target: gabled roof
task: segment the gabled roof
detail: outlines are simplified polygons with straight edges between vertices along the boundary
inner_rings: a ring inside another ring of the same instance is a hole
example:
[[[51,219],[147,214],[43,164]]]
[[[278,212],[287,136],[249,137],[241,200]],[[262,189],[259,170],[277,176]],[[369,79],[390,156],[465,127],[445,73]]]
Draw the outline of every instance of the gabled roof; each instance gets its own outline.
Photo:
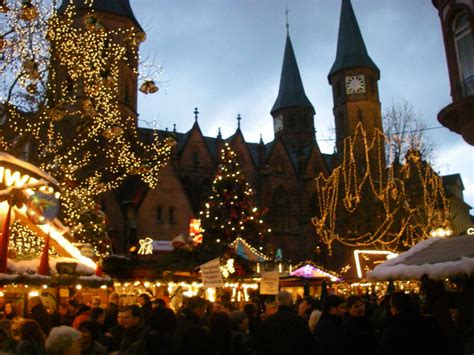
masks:
[[[296,265],[293,270],[290,274],[292,276],[296,276],[306,278],[327,278],[333,281],[341,281],[341,277],[337,273],[330,271],[325,270],[323,267],[311,261],[305,261]]]
[[[74,4],[75,8],[79,9],[83,8],[112,13],[121,16],[129,18],[132,21],[139,31],[144,32],[144,31],[137,20],[130,5],[129,0],[93,0],[92,5],[88,5],[92,2],[84,0],[64,0],[58,10],[59,13],[63,13],[68,5],[71,3]]]
[[[356,17],[353,9],[350,0],[342,0],[341,12],[338,37],[337,52],[335,61],[328,75],[328,79],[333,74],[343,69],[358,67],[365,67],[373,69],[377,72],[377,76],[380,77],[380,71],[368,54]]]
[[[295,56],[290,37],[287,35],[282,69],[278,96],[271,110],[272,114],[279,109],[298,106],[306,107],[311,109],[313,114],[315,113],[314,108],[305,93]]]
[[[237,237],[229,246],[235,250],[236,254],[245,259],[250,261],[257,262],[264,262],[271,259],[253,247],[241,237]]]

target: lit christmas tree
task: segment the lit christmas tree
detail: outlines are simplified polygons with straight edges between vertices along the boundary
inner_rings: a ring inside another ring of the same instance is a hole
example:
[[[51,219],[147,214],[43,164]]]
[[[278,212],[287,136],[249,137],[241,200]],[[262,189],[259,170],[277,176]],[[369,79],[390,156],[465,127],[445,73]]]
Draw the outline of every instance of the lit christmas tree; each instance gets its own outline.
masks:
[[[96,203],[97,197],[103,193],[115,189],[130,175],[137,175],[151,187],[156,186],[158,170],[166,163],[170,153],[171,141],[159,140],[156,134],[152,143],[146,145],[139,140],[137,128],[136,103],[137,80],[143,80],[139,90],[147,94],[158,90],[152,78],[139,76],[138,67],[138,46],[145,38],[144,32],[132,23],[121,29],[95,13],[92,0],[83,2],[85,7],[79,11],[66,0],[60,8],[55,8],[56,1],[22,1],[0,1],[0,19],[3,30],[0,37],[0,73],[3,79],[0,86],[1,105],[0,120],[0,151],[4,151],[32,163],[53,176],[59,181],[61,190],[61,219],[71,230],[76,240],[103,246],[105,230],[105,219]],[[25,235],[14,227],[11,234]]]
[[[333,244],[337,242],[350,247],[379,249],[397,252],[403,251],[429,237],[432,230],[442,227],[448,229],[450,217],[441,179],[421,156],[417,150],[409,150],[403,164],[396,162],[386,168],[383,149],[377,149],[384,145],[384,135],[378,131],[370,140],[360,123],[355,134],[357,140],[346,138],[344,144],[344,157],[340,165],[334,169],[329,178],[321,175],[316,179],[318,213],[312,220],[318,236],[331,253]],[[361,142],[365,154],[354,154],[356,141]],[[370,157],[378,157],[373,162]]]
[[[264,239],[265,235],[271,231],[266,228],[262,218],[262,214],[256,206],[254,192],[241,172],[235,153],[226,142],[221,152],[221,159],[217,174],[213,182],[211,194],[208,201],[205,205],[204,210],[200,212],[203,231],[203,247],[210,249],[223,250],[239,236],[256,248],[260,248]]]

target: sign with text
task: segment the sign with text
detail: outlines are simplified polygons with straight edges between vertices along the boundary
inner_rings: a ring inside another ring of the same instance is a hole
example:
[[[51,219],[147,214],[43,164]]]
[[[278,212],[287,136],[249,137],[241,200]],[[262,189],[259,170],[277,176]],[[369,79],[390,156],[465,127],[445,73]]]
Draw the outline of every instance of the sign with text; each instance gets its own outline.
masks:
[[[279,290],[279,272],[277,269],[276,271],[264,272],[263,271],[262,276],[260,284],[260,294],[269,295],[274,295],[278,294]]]
[[[222,276],[220,266],[220,261],[218,257],[200,266],[200,268],[202,275],[202,279],[203,287],[205,288],[224,287],[223,277]]]

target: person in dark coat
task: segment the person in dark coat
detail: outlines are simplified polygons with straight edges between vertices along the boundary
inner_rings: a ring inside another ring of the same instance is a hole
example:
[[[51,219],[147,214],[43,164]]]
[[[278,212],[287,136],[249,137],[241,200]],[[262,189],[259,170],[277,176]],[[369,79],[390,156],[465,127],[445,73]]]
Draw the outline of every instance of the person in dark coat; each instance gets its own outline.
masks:
[[[322,355],[345,355],[350,353],[346,348],[344,340],[344,336],[343,319],[347,310],[346,301],[344,298],[336,295],[330,295],[325,300],[321,316],[316,326],[314,333],[318,347]]]
[[[210,354],[210,343],[208,334],[202,324],[203,320],[205,317],[207,304],[205,299],[195,296],[188,299],[184,308],[177,314],[177,325],[175,335],[176,352],[179,354],[198,355],[206,355]]]
[[[315,350],[315,341],[309,330],[308,324],[290,308],[292,304],[291,294],[286,291],[280,291],[276,297],[276,301],[278,306],[277,312],[267,317],[262,323],[257,340],[257,354],[280,355],[299,355],[314,354]]]
[[[362,298],[358,296],[350,295],[347,301],[348,314],[343,323],[344,329],[344,338],[346,342],[346,347],[354,354],[372,355],[375,353],[376,341],[376,333],[371,323],[365,314],[365,305]]]
[[[430,328],[423,321],[418,310],[415,307],[410,296],[402,292],[396,292],[391,295],[390,302],[390,310],[392,317],[382,330],[376,352],[377,355],[397,355],[401,354],[408,355],[443,355],[431,346],[437,337],[430,335]]]
[[[36,296],[37,297],[32,297],[29,301],[30,310],[27,318],[35,320],[39,325],[41,329],[46,336],[48,335],[51,329],[50,316],[40,297]]]
[[[150,295],[146,293],[143,293],[139,295],[137,299],[137,303],[140,305],[141,315],[142,320],[147,324],[150,316],[150,313],[152,309],[152,305]]]
[[[101,344],[98,340],[100,325],[97,321],[93,320],[86,320],[80,324],[79,329],[78,329],[81,333],[81,355],[105,355],[108,353],[106,347]]]
[[[230,316],[232,336],[231,341],[231,355],[252,355],[256,352],[254,352],[252,340],[249,333],[249,319],[245,312],[237,310],[230,313],[229,316]]]
[[[123,326],[123,317],[125,314],[125,308],[120,308],[117,317],[117,325],[109,329],[105,334],[108,339],[108,352],[115,352],[119,350],[125,330]]]
[[[128,354],[133,355],[137,354],[144,355],[153,355],[157,354],[164,355],[171,355],[175,354],[175,348],[173,334],[176,328],[177,319],[175,313],[169,308],[162,306],[158,306],[151,311],[149,322],[149,328],[146,333],[144,338],[133,344],[128,350]]]
[[[110,294],[109,299],[109,303],[106,309],[105,310],[105,318],[103,326],[104,330],[105,331],[106,331],[113,327],[117,325],[117,319],[119,308],[119,295],[114,292]]]
[[[125,330],[123,336],[119,350],[119,354],[127,354],[129,349],[133,343],[137,342],[145,337],[146,327],[141,317],[141,313],[140,308],[136,305],[131,305],[126,307],[123,313],[122,320],[122,324]]]
[[[210,315],[209,320],[209,336],[212,350],[212,354],[223,355],[230,355],[231,349],[231,342],[232,336],[231,329],[230,318],[227,312],[219,311],[221,312],[214,312]]]

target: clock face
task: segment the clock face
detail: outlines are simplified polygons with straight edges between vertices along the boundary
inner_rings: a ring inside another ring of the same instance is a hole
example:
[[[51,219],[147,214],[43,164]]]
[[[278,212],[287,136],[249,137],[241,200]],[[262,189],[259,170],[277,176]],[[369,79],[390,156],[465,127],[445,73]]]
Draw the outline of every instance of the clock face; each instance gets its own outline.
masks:
[[[274,131],[277,132],[283,129],[283,118],[282,116],[278,116],[274,118]]]
[[[349,76],[345,78],[346,86],[346,93],[348,94],[361,93],[365,93],[366,90],[365,79],[364,75],[358,75],[356,76]]]

